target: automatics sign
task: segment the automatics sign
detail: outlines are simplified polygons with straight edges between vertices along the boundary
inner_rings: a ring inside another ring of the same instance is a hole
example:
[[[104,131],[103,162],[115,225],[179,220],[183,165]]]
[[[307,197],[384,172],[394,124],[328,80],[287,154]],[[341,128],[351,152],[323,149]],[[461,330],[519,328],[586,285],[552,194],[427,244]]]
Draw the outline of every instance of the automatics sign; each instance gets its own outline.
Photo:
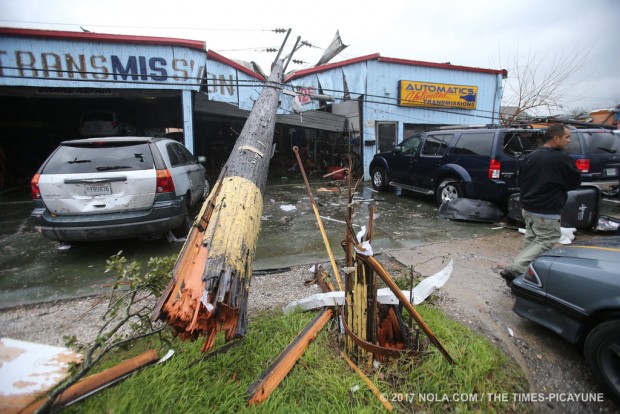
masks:
[[[478,90],[478,86],[470,86],[434,83],[418,81],[411,81],[401,80],[399,83],[399,105],[403,106],[424,107],[459,108],[460,109],[476,109],[477,96]]]

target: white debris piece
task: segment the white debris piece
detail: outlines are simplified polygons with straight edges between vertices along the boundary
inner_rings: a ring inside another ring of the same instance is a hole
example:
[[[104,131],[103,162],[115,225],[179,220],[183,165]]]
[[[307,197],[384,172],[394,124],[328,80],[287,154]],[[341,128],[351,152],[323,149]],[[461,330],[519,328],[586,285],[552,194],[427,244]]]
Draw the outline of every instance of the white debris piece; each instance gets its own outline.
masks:
[[[288,204],[284,204],[280,206],[280,209],[284,211],[291,211],[296,210],[296,207],[293,205]]]
[[[578,230],[575,228],[569,228],[561,227],[561,236],[559,242],[559,243],[564,244],[571,244],[574,239],[575,239],[575,235],[573,234]]]
[[[292,302],[286,305],[283,309],[284,313],[289,313],[296,309],[307,310],[317,309],[322,307],[339,306],[344,305],[344,292],[339,291],[312,295]],[[448,265],[439,272],[426,278],[415,287],[413,293],[413,304],[416,305],[423,302],[434,290],[443,286],[450,277],[453,270],[453,261],[450,261]],[[389,288],[385,288],[377,290],[377,301],[382,304],[398,304],[399,301]],[[409,291],[403,291],[404,296],[409,297]]]

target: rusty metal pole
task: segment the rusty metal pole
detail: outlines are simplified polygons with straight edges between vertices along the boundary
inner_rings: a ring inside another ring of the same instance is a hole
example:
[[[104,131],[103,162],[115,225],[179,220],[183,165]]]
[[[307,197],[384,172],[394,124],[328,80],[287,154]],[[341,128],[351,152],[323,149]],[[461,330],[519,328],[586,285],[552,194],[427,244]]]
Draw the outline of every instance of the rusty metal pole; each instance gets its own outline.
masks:
[[[195,339],[201,334],[207,336],[202,350],[206,352],[212,347],[218,332],[226,331],[226,341],[244,335],[247,325],[247,308],[251,274],[263,207],[263,192],[266,183],[275,127],[276,113],[282,88],[283,62],[277,61],[254,106],[211,194],[205,202],[181,252],[170,283],[153,312],[153,319],[163,319],[174,328],[181,339]]]
[[[340,275],[325,231],[323,225],[318,209],[316,202],[313,196],[303,165],[303,163],[299,155],[299,149],[295,146],[293,150],[297,159],[302,175],[310,200],[312,206],[319,226],[330,261],[335,276],[340,290],[344,290],[344,289]]]

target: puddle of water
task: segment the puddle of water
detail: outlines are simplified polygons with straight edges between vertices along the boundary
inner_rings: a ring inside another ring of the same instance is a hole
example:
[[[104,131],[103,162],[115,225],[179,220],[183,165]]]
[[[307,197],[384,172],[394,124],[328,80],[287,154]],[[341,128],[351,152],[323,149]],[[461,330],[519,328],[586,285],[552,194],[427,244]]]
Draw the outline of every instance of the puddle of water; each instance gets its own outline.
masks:
[[[104,273],[106,260],[121,249],[127,258],[145,264],[151,256],[178,255],[183,243],[170,243],[164,239],[154,241],[126,240],[77,244],[66,250],[57,250],[58,244],[36,233],[29,219],[33,204],[25,197],[15,200],[0,200],[0,308],[110,291],[106,285],[112,282],[111,276]],[[265,269],[328,261],[329,257],[306,190],[302,184],[269,185],[264,192],[264,207],[253,269]],[[432,198],[408,194],[375,193],[367,186],[356,195],[364,199],[375,197],[375,217],[373,225],[373,250],[377,253],[387,249],[413,247],[439,241],[492,234],[494,225],[485,223],[457,222],[437,218],[437,210]],[[318,205],[319,214],[332,220],[323,219],[323,225],[336,261],[345,258],[341,243],[344,238],[344,224],[333,220],[344,221],[346,202],[336,193],[317,192],[318,187],[326,187],[326,183],[312,184],[313,193]],[[354,225],[368,225],[368,204],[361,204],[355,208]],[[602,203],[601,214],[619,215],[620,203]],[[282,205],[293,205],[296,209],[289,211],[281,210]]]

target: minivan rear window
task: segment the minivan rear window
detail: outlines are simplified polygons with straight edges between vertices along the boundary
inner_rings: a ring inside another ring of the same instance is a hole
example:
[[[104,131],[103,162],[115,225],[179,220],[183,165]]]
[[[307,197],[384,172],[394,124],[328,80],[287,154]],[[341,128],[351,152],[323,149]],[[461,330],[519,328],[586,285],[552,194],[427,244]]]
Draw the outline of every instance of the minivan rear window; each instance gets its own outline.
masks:
[[[153,155],[147,143],[123,143],[123,144],[92,146],[94,145],[83,146],[61,145],[44,167],[43,173],[48,174],[96,173],[115,171],[124,171],[154,169]]]
[[[588,154],[616,154],[620,152],[620,137],[611,132],[603,131],[598,132],[580,132],[583,136],[585,140]]]

